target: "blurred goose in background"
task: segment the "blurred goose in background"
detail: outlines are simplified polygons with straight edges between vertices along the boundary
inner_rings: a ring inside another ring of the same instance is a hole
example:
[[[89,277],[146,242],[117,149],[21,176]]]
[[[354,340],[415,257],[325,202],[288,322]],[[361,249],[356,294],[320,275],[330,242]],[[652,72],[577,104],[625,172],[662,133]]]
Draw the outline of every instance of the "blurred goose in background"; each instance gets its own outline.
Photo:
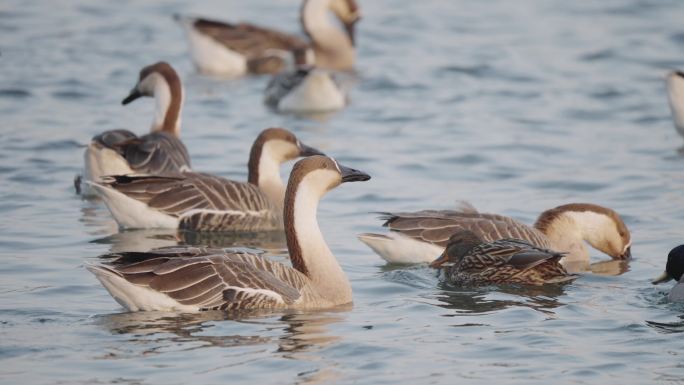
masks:
[[[130,311],[186,311],[285,308],[323,308],[352,303],[352,291],[350,283],[322,236],[316,217],[318,202],[326,192],[345,182],[366,181],[371,177],[360,171],[344,167],[330,157],[315,156],[298,161],[294,166],[290,176],[285,197],[284,222],[292,268],[254,254],[193,247],[160,249],[145,253],[123,253],[104,255],[109,263],[88,266],[116,301]]]
[[[430,266],[443,269],[446,279],[450,282],[458,285],[517,284],[542,285],[549,283],[557,283],[571,281],[577,277],[569,274],[559,262],[565,254],[534,246],[526,241],[518,239],[501,239],[490,242],[485,242],[472,231],[462,230],[455,233],[449,238],[444,251]]]
[[[121,228],[176,228],[198,231],[253,231],[282,229],[282,211],[285,189],[279,173],[280,164],[300,157],[321,154],[318,150],[304,145],[290,132],[280,127],[263,130],[253,143],[248,164],[248,182],[239,182],[203,173],[187,172],[177,176],[131,176],[123,175],[111,176],[98,183],[91,183],[101,196]]]
[[[583,203],[575,203],[559,206],[541,213],[533,228],[506,216],[493,214],[480,213],[471,206],[458,210],[428,210],[406,213],[383,213],[384,225],[391,231],[386,235],[369,233],[359,234],[359,239],[367,245],[387,261],[393,263],[422,263],[429,262],[437,255],[442,253],[451,235],[460,230],[470,230],[486,242],[507,238],[521,239],[535,246],[567,253],[562,262],[566,267],[573,271],[585,270],[589,264],[589,255],[585,242],[615,259],[626,259],[631,257],[631,237],[628,229],[620,217],[614,210],[593,204]]]
[[[160,62],[145,67],[140,71],[139,80],[130,93],[121,103],[125,105],[143,96],[153,96],[156,102],[155,114],[150,133],[139,137],[130,131],[123,129],[106,131],[94,137],[84,153],[85,168],[84,175],[86,181],[99,182],[103,176],[112,175],[141,174],[172,175],[190,170],[190,159],[186,148],[179,137],[183,92],[180,79],[175,71],[168,63]],[[86,183],[83,193],[89,195],[95,194]],[[81,183],[77,176],[76,187],[79,192]]]
[[[296,49],[293,54],[295,58],[296,69],[290,72],[286,71],[274,76],[266,87],[264,101],[266,105],[280,112],[304,113],[327,112],[343,109],[346,104],[346,97],[340,85],[329,71],[316,68],[306,64],[305,51]]]
[[[680,135],[684,136],[684,72],[680,71],[672,71],[666,77],[666,83],[668,91],[668,99],[675,127]]]
[[[248,74],[278,73],[284,69],[292,51],[296,49],[305,49],[309,54],[308,63],[321,68],[336,70],[350,70],[355,63],[354,29],[355,24],[361,17],[355,0],[304,0],[300,12],[300,18],[304,32],[309,37],[310,43],[294,35],[245,23],[233,24],[201,18],[185,16],[174,16],[186,32],[193,62],[201,73],[229,76],[237,76]],[[343,31],[329,18],[329,12],[333,13],[343,28]]]
[[[668,300],[675,302],[684,302],[684,279],[682,279],[684,272],[684,245],[680,245],[669,251],[666,268],[662,275],[652,281],[654,285],[674,280],[677,282],[668,295]]]

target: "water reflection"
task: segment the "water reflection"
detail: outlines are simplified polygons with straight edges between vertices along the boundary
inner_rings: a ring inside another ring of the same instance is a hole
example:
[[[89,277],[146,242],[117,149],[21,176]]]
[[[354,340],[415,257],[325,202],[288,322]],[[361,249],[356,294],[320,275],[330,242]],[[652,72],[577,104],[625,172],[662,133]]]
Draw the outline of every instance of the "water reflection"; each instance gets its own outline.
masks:
[[[630,260],[605,260],[607,261],[602,261],[591,264],[589,268],[592,273],[600,275],[611,276],[618,276],[630,271]]]
[[[287,252],[285,236],[284,232],[278,231],[255,233],[211,232],[201,232],[179,231],[167,229],[142,229],[140,230],[125,230],[91,241],[91,243],[107,244],[111,245],[110,252],[138,251],[142,252],[162,247],[177,246],[202,246],[214,248],[230,248],[241,247],[264,250],[273,254],[282,254]]]
[[[564,304],[557,299],[564,294],[565,288],[570,282],[559,284],[552,284],[540,286],[525,286],[505,285],[468,288],[458,288],[442,281],[438,287],[443,291],[436,296],[441,303],[437,306],[457,311],[454,315],[484,313],[498,311],[511,307],[527,307],[549,315],[555,314],[552,310]]]
[[[335,313],[345,312],[351,309],[350,305],[319,313],[308,313],[288,312],[278,317],[273,317],[275,312],[268,310],[231,312],[213,311],[189,313],[142,312],[110,314],[97,317],[95,322],[116,335],[128,335],[132,346],[143,346],[143,354],[162,353],[172,346],[176,350],[187,351],[213,347],[228,348],[255,345],[277,344],[277,351],[287,358],[298,359],[310,359],[298,354],[314,351],[340,340],[341,336],[331,335],[328,330],[328,325],[344,321],[344,315]],[[106,358],[114,358],[119,355],[110,353]],[[233,322],[228,325],[223,322]]]

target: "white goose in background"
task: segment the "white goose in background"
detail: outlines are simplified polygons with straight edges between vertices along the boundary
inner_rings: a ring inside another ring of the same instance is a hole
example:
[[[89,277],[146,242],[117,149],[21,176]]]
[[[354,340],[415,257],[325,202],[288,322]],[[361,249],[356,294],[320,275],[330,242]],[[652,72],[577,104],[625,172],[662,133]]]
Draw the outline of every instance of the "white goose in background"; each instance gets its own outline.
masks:
[[[240,76],[248,73],[259,74],[280,72],[285,68],[292,50],[310,47],[311,58],[307,62],[321,68],[336,70],[351,70],[355,62],[354,29],[355,24],[361,17],[355,0],[304,0],[299,14],[303,29],[309,38],[310,42],[293,35],[245,23],[233,24],[200,18],[184,16],[176,16],[186,33],[193,62],[200,72],[208,74],[230,76]],[[335,16],[345,30],[340,29],[330,17],[329,11]]]
[[[666,82],[668,93],[668,99],[675,127],[680,135],[684,136],[684,72],[680,71],[672,71],[666,77]]]
[[[299,157],[321,154],[318,150],[304,145],[290,132],[281,128],[270,128],[261,132],[252,145],[248,166],[248,182],[239,182],[203,173],[187,172],[177,176],[142,176],[116,175],[108,177],[99,183],[91,182],[121,228],[168,228],[198,231],[258,231],[283,229],[282,212],[285,189],[279,173],[280,164]]]
[[[383,213],[382,219],[386,220],[383,226],[388,227],[390,231],[387,235],[367,233],[358,235],[359,239],[387,261],[393,263],[429,263],[442,253],[451,235],[461,230],[468,230],[473,232],[485,242],[490,242],[506,238],[513,238],[525,240],[535,246],[567,253],[561,263],[571,271],[587,270],[589,263],[589,255],[585,242],[615,259],[626,259],[631,257],[631,235],[623,221],[614,210],[593,204],[583,203],[574,203],[560,206],[543,212],[538,218],[533,228],[504,215],[480,213],[471,206],[458,210],[429,210],[407,213]]]
[[[322,156],[313,156],[296,162],[290,175],[285,198],[284,217],[288,248],[292,267],[275,262],[254,254],[192,247],[160,249],[145,253],[123,253],[104,255],[109,261],[102,264],[88,266],[116,301],[130,311],[185,311],[284,308],[324,308],[352,303],[352,291],[349,281],[322,236],[316,217],[318,202],[326,192],[345,182],[365,181],[371,178],[366,173],[339,165],[334,159]]]
[[[94,137],[85,152],[84,157],[85,165],[84,176],[86,181],[99,182],[103,176],[112,175],[139,174],[171,175],[190,170],[190,160],[186,147],[179,138],[181,109],[183,101],[183,93],[180,80],[176,72],[168,63],[160,62],[145,67],[140,71],[139,80],[130,93],[121,103],[125,105],[143,96],[151,96],[155,98],[156,105],[155,114],[150,133],[139,137],[127,130],[122,129],[106,131]],[[92,196],[95,192],[88,188],[86,183],[83,193]],[[77,176],[76,186],[78,192],[81,183]]]
[[[293,71],[286,71],[276,75],[272,78],[266,88],[264,100],[265,104],[279,112],[290,113],[307,113],[330,112],[344,108],[347,102],[345,94],[342,90],[340,85],[329,71],[317,68],[306,64],[305,52],[301,50],[295,50],[294,55],[297,68]]]

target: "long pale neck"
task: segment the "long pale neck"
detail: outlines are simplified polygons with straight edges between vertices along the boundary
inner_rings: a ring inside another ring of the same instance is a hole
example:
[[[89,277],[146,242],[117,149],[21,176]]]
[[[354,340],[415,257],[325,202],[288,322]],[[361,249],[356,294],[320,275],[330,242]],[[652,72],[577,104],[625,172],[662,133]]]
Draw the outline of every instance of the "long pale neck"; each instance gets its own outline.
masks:
[[[355,51],[351,41],[347,35],[339,28],[331,22],[328,12],[330,0],[307,0],[303,6],[301,18],[304,29],[307,34],[312,41],[315,55],[315,61],[318,66],[329,68],[344,67],[351,67],[354,61]]]
[[[669,102],[675,126],[679,131],[684,133],[684,79],[676,75],[670,75],[667,80],[668,96]]]
[[[583,228],[570,213],[562,213],[556,217],[544,227],[540,228],[536,223],[535,227],[547,236],[551,244],[553,250],[568,253],[562,260],[563,264],[586,264],[588,268],[589,254],[585,242]]]
[[[256,178],[256,184],[269,198],[278,208],[282,209],[285,197],[285,188],[280,175],[280,163],[271,157],[264,153],[263,153],[258,163],[258,175]]]
[[[183,94],[182,89],[179,83],[174,81],[169,82],[165,79],[156,82],[154,89],[155,105],[155,115],[152,127],[152,131],[164,131],[179,137],[181,118],[180,119],[183,99]]]
[[[284,212],[284,221],[288,247],[293,267],[309,277],[316,292],[327,300],[335,304],[344,304],[352,301],[352,292],[350,283],[325,241],[319,228],[316,215],[318,204],[321,194],[311,189],[304,183],[299,183],[296,190],[286,196]]]

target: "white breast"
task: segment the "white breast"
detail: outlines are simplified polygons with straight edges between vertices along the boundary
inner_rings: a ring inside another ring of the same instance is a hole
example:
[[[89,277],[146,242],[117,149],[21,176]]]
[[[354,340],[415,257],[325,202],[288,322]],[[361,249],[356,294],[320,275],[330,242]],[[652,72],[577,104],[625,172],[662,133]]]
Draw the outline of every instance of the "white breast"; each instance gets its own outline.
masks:
[[[230,49],[211,38],[202,34],[189,25],[183,25],[187,36],[191,54],[194,63],[200,72],[208,74],[219,75],[234,77],[244,75],[247,71],[247,59],[241,54]]]

